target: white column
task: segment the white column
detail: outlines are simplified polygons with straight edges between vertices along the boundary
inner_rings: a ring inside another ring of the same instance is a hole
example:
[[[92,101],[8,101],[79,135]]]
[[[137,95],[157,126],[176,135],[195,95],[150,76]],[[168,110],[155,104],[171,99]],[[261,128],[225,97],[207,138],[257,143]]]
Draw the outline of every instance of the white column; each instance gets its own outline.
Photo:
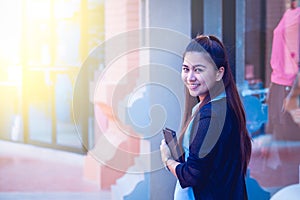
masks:
[[[219,38],[222,39],[222,0],[214,0],[213,2],[210,0],[204,0],[204,34],[210,35],[209,34],[215,35]]]

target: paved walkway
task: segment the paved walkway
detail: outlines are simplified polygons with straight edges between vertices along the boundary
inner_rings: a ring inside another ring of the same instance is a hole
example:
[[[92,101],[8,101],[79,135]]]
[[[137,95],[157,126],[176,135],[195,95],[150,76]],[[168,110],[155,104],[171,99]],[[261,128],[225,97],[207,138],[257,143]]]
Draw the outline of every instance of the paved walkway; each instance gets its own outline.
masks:
[[[0,140],[0,200],[28,200],[41,199],[46,200],[50,199],[57,200],[66,200],[70,199],[75,200],[83,199],[92,200],[96,199],[107,200],[111,199],[110,191],[101,191],[97,182],[85,179],[83,172],[84,160],[84,155],[33,146],[25,144],[21,144]]]
[[[109,192],[87,193],[79,193],[63,192],[59,193],[55,192],[47,193],[26,193],[11,192],[7,193],[0,193],[0,200],[109,200],[111,199],[110,194]]]

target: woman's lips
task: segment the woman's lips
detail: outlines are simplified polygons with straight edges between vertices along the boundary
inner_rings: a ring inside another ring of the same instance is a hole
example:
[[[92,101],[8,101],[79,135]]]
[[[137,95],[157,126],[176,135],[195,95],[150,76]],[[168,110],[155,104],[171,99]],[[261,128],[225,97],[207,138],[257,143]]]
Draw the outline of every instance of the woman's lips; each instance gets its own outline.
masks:
[[[189,84],[188,87],[190,90],[194,90],[201,84]]]

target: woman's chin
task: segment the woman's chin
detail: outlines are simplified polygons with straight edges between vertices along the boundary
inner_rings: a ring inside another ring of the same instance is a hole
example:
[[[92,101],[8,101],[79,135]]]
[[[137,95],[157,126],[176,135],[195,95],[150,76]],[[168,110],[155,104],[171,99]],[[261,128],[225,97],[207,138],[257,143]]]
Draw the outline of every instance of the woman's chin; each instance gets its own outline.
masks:
[[[198,92],[194,91],[189,91],[190,95],[193,97],[198,97],[199,96]]]

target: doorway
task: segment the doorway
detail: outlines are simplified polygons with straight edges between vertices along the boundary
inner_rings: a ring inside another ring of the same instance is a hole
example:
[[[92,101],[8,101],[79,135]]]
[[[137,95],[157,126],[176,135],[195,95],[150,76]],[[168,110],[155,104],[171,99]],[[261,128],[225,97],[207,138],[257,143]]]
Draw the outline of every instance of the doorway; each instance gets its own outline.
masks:
[[[0,139],[30,144],[85,154],[86,150],[82,141],[89,141],[88,130],[84,130],[79,133],[73,120],[72,97],[75,83],[82,64],[88,55],[89,51],[104,40],[104,2],[83,0],[73,1],[64,1],[46,0],[42,1],[30,0],[13,0],[0,2],[0,24],[3,29],[1,34],[0,59],[0,95],[1,101],[0,110]],[[90,125],[84,128],[90,129]]]

